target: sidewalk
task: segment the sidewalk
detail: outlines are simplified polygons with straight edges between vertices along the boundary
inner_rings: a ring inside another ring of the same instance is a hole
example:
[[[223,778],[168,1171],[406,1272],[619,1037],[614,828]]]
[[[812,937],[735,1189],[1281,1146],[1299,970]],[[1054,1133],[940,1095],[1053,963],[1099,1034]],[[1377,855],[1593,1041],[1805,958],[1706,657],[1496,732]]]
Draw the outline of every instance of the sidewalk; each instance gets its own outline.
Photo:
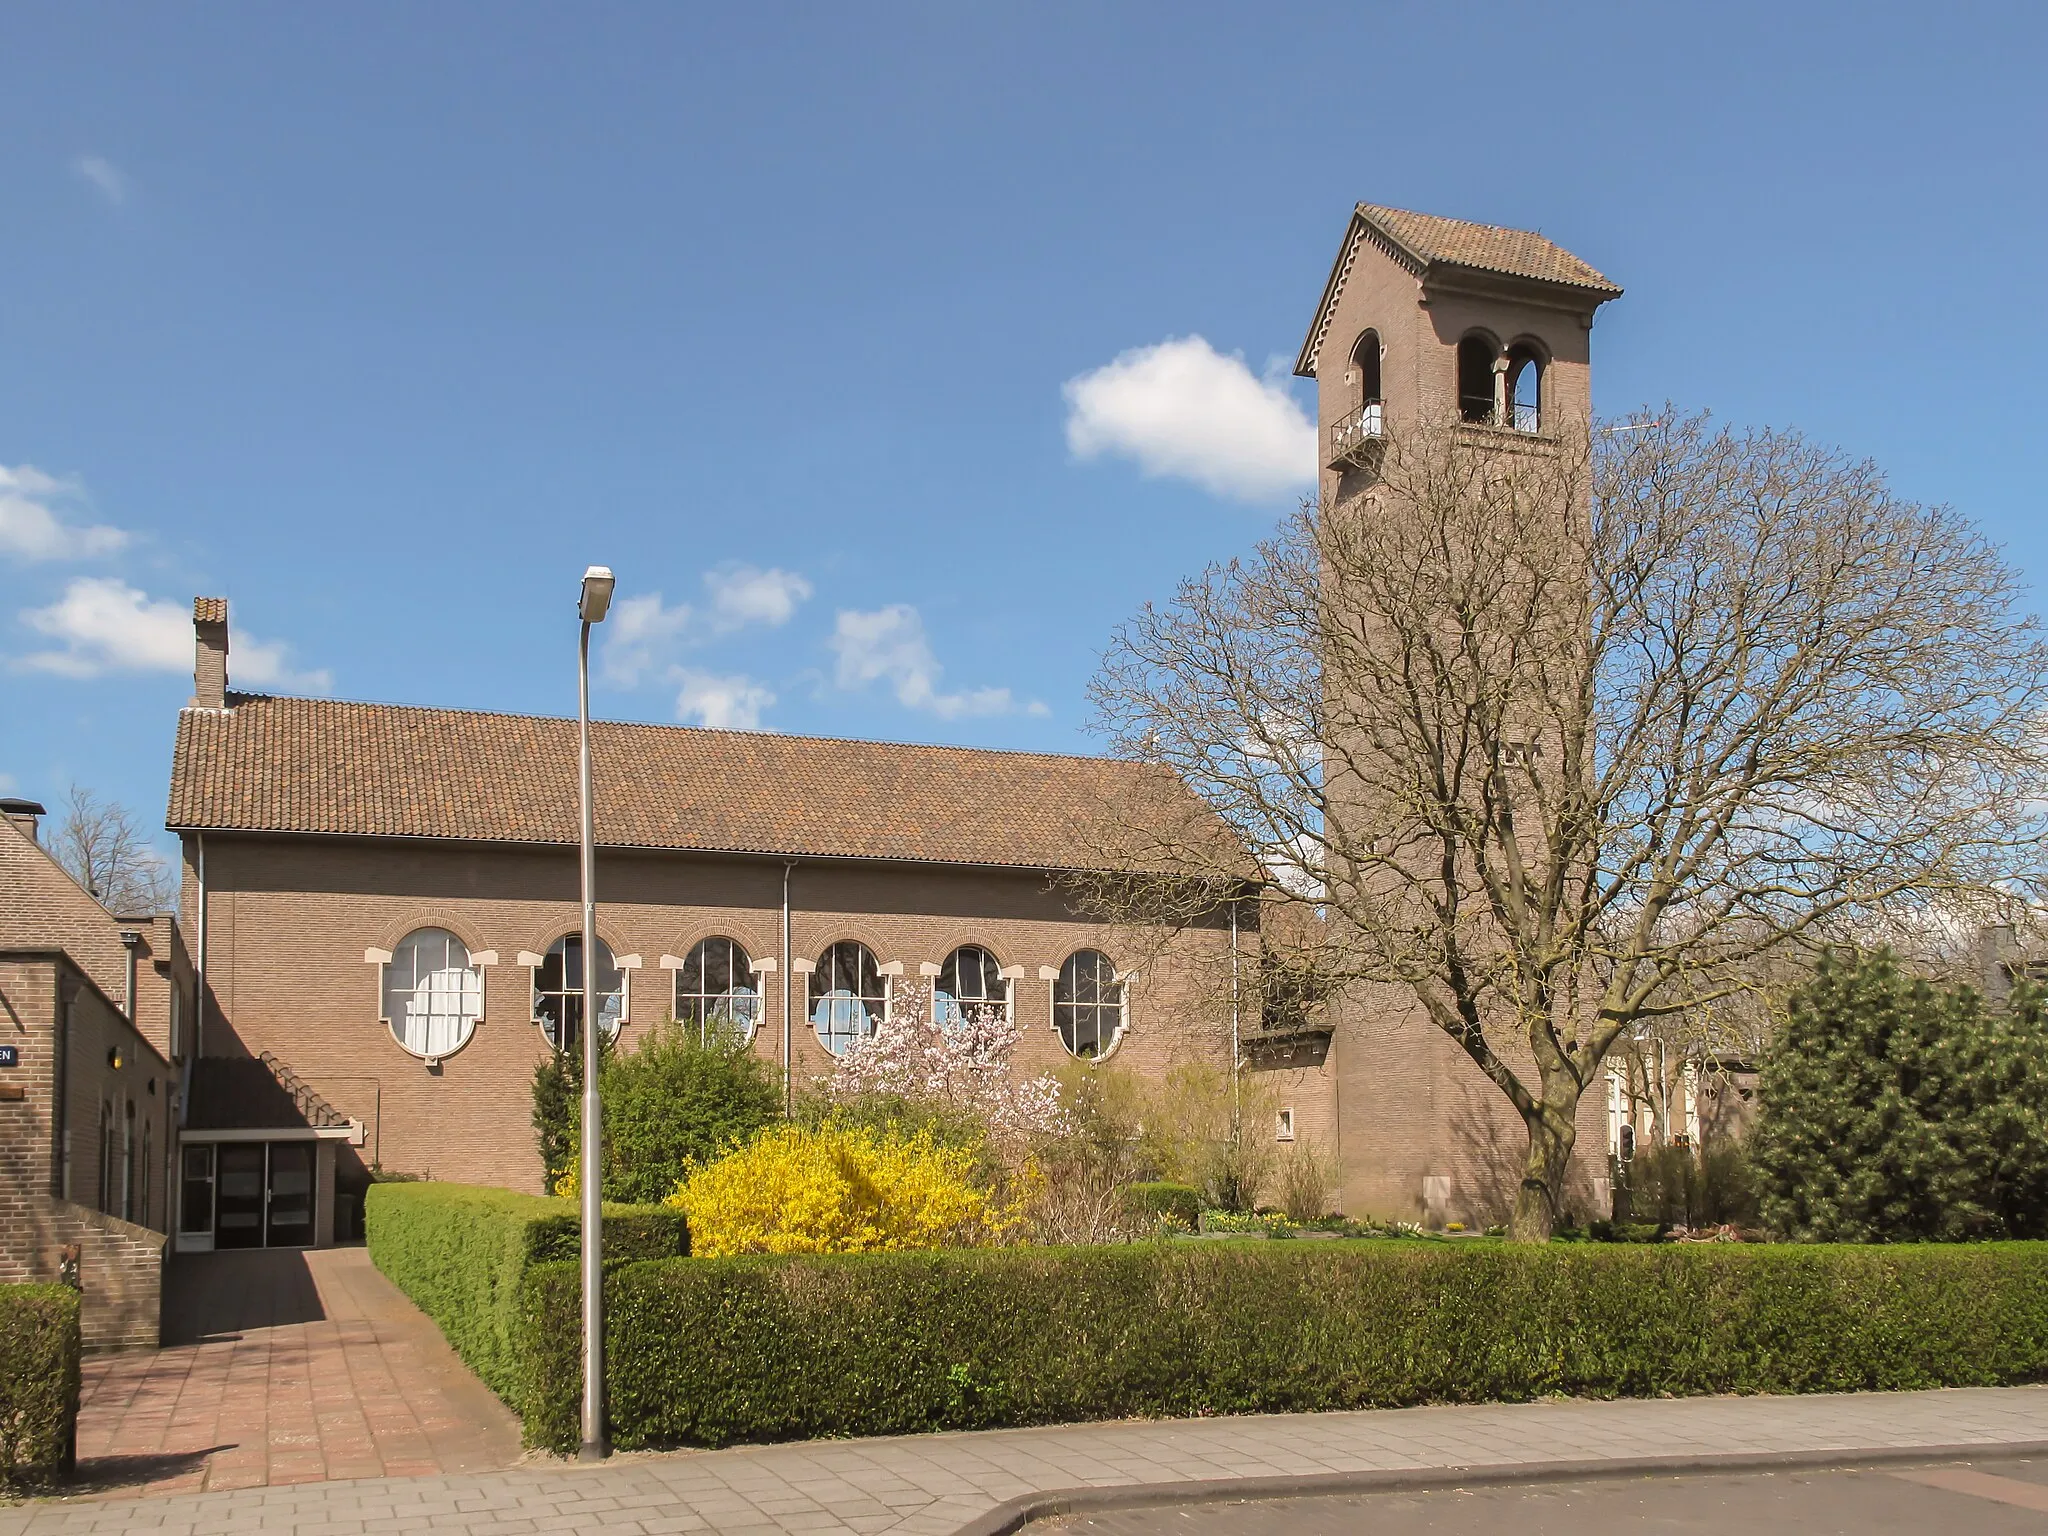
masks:
[[[553,1532],[863,1533],[939,1536],[1012,1530],[1025,1515],[1097,1500],[1325,1491],[1390,1484],[1709,1466],[1757,1466],[2048,1449],[2048,1386],[1898,1394],[1483,1405],[1366,1412],[1083,1425],[619,1457],[608,1464],[530,1463],[499,1472],[290,1485],[166,1497],[54,1501],[0,1510],[0,1536],[144,1532],[168,1536],[254,1531],[340,1536],[356,1533],[522,1536]]]
[[[85,1362],[78,1440],[80,1482],[90,1488],[147,1495],[209,1492],[261,1485],[481,1472],[511,1466],[521,1455],[518,1421],[454,1354],[437,1328],[373,1267],[359,1247],[185,1255],[172,1260],[164,1300],[165,1350],[92,1357]]]

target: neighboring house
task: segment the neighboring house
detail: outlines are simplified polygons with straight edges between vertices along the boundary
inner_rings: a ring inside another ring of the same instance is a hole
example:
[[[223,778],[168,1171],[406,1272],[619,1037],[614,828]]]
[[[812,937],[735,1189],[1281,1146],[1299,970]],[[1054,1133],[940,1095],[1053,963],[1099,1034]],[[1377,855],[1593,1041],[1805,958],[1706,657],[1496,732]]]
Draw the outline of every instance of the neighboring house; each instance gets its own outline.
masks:
[[[0,800],[0,1119],[0,1281],[56,1280],[73,1269],[83,1290],[83,1335],[88,1348],[150,1347],[158,1342],[163,1250],[175,1199],[176,1112],[193,980],[175,920],[167,914],[113,914],[76,883],[38,841],[41,806],[27,800]]]
[[[581,1026],[576,721],[229,692],[225,602],[202,598],[195,606],[197,700],[179,717],[168,822],[185,844],[185,908],[196,931],[205,999],[186,1158],[214,1157],[215,1195],[188,1177],[179,1247],[224,1246],[230,1160],[242,1182],[312,1179],[314,1241],[349,1230],[355,1199],[372,1169],[538,1190],[543,1180],[531,1121],[534,1068]],[[628,1051],[660,1020],[732,1016],[794,1093],[805,1090],[914,992],[938,1010],[997,1007],[1020,1024],[1019,1073],[1093,1059],[1156,1075],[1180,1060],[1229,1066],[1229,998],[1196,978],[1227,975],[1234,935],[1227,922],[1160,946],[1140,944],[1080,914],[1066,875],[1087,860],[1080,827],[1091,808],[1129,790],[1142,769],[1101,759],[600,722],[592,726],[597,838],[598,1015]],[[1334,1142],[1320,1054],[1313,1068],[1290,1067],[1288,1117],[1261,1134]],[[306,1241],[271,1228],[262,1242]]]

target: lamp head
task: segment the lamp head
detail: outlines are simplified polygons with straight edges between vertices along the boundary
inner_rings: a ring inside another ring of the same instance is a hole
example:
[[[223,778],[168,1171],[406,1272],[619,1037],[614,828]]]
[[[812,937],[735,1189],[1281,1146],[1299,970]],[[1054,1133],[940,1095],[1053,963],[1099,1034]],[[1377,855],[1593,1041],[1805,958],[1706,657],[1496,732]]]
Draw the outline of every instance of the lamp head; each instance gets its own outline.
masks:
[[[601,622],[607,613],[615,585],[615,577],[610,568],[602,566],[590,566],[583,576],[579,612],[583,622],[591,624]]]

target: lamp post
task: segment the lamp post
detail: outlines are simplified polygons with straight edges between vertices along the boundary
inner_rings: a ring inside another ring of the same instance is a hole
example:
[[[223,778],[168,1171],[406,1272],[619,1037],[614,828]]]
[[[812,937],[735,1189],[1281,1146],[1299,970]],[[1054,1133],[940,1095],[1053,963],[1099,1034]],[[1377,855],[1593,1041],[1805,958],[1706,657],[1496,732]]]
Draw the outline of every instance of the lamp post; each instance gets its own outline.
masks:
[[[606,1454],[603,1412],[603,1338],[599,1064],[597,999],[593,987],[596,950],[594,883],[594,822],[588,696],[588,652],[591,627],[604,619],[616,584],[611,569],[592,565],[583,576],[580,599],[579,682],[580,852],[582,916],[582,964],[581,1039],[584,1073],[579,1174],[584,1352],[584,1383],[579,1460],[599,1460]]]

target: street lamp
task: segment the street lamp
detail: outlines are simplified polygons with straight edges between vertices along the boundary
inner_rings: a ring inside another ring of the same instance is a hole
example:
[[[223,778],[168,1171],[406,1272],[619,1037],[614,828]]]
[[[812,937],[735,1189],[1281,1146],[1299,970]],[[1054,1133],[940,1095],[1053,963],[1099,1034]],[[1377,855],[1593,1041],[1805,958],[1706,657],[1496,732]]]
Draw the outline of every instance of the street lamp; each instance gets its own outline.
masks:
[[[580,600],[579,678],[580,852],[582,915],[582,993],[581,1026],[584,1075],[579,1173],[584,1349],[584,1383],[579,1460],[599,1460],[606,1454],[603,1415],[603,1339],[599,1065],[597,1007],[592,984],[596,968],[594,877],[594,825],[588,695],[588,652],[591,627],[605,618],[616,582],[610,568],[591,565],[583,576]]]

